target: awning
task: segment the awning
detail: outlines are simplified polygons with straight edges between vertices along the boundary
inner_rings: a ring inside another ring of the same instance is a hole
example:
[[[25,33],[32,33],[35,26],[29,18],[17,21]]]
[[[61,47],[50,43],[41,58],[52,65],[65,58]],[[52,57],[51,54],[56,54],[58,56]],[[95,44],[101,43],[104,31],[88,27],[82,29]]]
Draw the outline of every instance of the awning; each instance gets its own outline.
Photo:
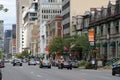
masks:
[[[114,24],[114,26],[118,27],[119,25],[119,21],[115,21]]]
[[[109,23],[107,24],[106,25],[107,29],[110,29],[110,23]]]
[[[115,42],[113,41],[111,42],[110,42],[109,46],[115,46]]]
[[[100,47],[100,43],[96,43],[96,47]]]
[[[118,46],[120,47],[120,42],[118,42]]]
[[[101,30],[103,30],[103,25],[100,25],[99,28]]]
[[[107,47],[107,42],[103,42],[102,45],[103,47]]]

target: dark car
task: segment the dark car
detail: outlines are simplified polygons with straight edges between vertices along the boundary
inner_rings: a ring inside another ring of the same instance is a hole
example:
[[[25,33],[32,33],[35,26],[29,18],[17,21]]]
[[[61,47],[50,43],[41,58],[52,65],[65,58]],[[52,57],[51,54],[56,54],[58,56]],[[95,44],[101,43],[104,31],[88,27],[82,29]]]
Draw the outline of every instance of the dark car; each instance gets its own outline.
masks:
[[[0,60],[0,68],[5,68],[4,67],[4,61]],[[0,69],[0,80],[2,80],[2,70]]]
[[[120,60],[119,62],[112,65],[113,66],[112,71],[112,75],[114,76],[116,74],[120,74]]]
[[[22,62],[21,59],[14,59],[13,62],[13,66],[20,65],[18,66],[22,66]]]
[[[58,69],[61,69],[66,68],[72,70],[72,62],[70,61],[66,61],[60,60],[62,61],[59,61],[58,65]]]
[[[39,67],[42,68],[44,67],[51,68],[51,64],[50,60],[44,59],[45,60],[41,60],[40,63]]]
[[[78,61],[77,60],[73,60],[72,63],[72,67],[74,68],[78,68]]]
[[[5,66],[4,65],[4,61],[0,61],[0,68],[4,68]]]

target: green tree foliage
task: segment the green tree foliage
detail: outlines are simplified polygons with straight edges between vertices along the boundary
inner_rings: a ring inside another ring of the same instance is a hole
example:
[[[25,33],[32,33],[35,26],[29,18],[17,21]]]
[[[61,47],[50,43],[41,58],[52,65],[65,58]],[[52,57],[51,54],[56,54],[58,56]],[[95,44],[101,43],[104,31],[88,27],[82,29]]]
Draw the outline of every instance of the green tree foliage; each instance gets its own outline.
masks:
[[[0,52],[0,60],[2,57],[3,56],[1,50]]]
[[[28,57],[29,55],[29,54],[28,50],[24,50],[21,55],[23,56],[21,57]]]
[[[2,11],[7,12],[8,10],[9,9],[5,8],[4,7],[1,3],[0,6],[0,11]]]
[[[12,58],[12,54],[8,54],[7,56],[8,58]]]
[[[55,36],[50,43],[49,48],[49,52],[52,53],[56,52],[57,53],[61,53],[63,51],[64,47],[64,41],[62,37]]]
[[[16,54],[16,58],[22,58],[22,54]]]
[[[84,50],[88,50],[89,48],[88,36],[82,36],[75,34],[77,35],[73,35],[71,39],[71,45],[74,45],[73,49],[74,48],[79,48],[77,49],[82,48]]]

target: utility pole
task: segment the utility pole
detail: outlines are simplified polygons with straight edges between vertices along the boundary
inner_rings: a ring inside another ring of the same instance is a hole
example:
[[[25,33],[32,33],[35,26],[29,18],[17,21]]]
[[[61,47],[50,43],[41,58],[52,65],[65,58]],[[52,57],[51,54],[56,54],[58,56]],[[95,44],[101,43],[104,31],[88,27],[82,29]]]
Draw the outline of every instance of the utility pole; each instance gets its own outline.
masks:
[[[97,53],[96,46],[96,27],[94,27],[94,45],[93,52],[95,61],[94,68],[96,71],[97,69],[97,64],[96,53]]]

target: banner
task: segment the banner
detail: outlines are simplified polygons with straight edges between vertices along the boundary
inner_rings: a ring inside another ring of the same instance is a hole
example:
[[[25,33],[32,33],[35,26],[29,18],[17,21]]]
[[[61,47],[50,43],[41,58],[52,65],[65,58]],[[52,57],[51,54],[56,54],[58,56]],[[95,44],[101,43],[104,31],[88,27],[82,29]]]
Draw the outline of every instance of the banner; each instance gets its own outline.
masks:
[[[88,38],[90,42],[94,42],[94,29],[90,29],[88,32]]]

